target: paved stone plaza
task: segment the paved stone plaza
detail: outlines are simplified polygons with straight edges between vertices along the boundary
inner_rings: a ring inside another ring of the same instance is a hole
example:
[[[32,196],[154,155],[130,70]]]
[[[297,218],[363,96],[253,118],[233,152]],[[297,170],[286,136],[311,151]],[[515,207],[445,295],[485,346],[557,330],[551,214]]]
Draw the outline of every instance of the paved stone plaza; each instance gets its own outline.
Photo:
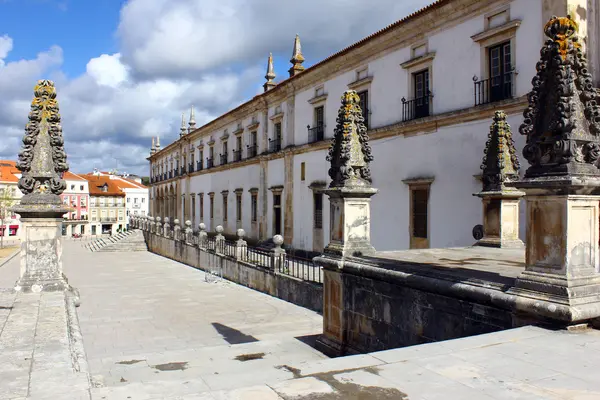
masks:
[[[233,399],[458,399],[598,399],[600,395],[596,372],[600,364],[600,331],[586,331],[581,333],[555,332],[529,327],[457,340],[344,358],[328,359],[308,345],[321,330],[321,317],[317,314],[277,299],[225,281],[206,283],[204,273],[147,252],[90,252],[79,242],[66,241],[64,247],[65,271],[71,284],[81,291],[81,306],[77,309],[91,378],[92,390],[86,390],[85,374],[73,372],[69,367],[63,300],[55,293],[19,295],[5,291],[0,294],[1,357],[0,372],[0,399],[138,399],[201,399],[210,400]],[[18,257],[0,268],[0,287],[11,288],[18,274]]]

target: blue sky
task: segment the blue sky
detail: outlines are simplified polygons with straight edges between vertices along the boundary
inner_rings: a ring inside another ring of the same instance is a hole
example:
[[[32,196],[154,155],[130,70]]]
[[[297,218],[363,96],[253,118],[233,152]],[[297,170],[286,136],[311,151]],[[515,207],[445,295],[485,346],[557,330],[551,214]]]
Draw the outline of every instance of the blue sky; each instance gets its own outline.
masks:
[[[426,0],[373,0],[304,0],[300,2],[283,2],[275,0],[0,0],[0,131],[4,132],[0,146],[0,159],[15,159],[19,149],[35,83],[39,79],[54,79],[57,87],[67,154],[73,171],[80,172],[111,168],[118,161],[120,168],[131,173],[147,173],[147,157],[152,136],[160,135],[163,147],[177,138],[182,114],[195,105],[198,126],[206,123],[257,94],[264,82],[268,53],[274,53],[276,81],[286,78],[295,35],[300,34],[306,67],[399,19],[430,2]]]
[[[7,62],[34,58],[38,52],[53,45],[60,45],[66,55],[62,67],[63,71],[70,77],[75,77],[85,72],[85,66],[90,59],[102,53],[113,53],[118,51],[118,42],[115,32],[118,26],[120,9],[125,1],[117,0],[0,0],[0,34],[9,34],[13,39],[16,45],[7,58]]]

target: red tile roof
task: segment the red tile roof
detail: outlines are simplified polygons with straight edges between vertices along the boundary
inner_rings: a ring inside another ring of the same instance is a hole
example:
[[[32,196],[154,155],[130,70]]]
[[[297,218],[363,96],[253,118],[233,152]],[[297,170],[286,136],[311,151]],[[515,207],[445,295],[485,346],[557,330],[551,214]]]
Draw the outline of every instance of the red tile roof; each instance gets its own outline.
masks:
[[[81,176],[76,174],[69,171],[68,171],[64,173],[63,178],[64,180],[75,181],[86,181],[86,179]]]
[[[0,160],[0,182],[5,183],[17,183],[19,180],[15,174],[19,174],[21,173],[16,167],[16,162],[11,160]]]
[[[111,179],[110,176],[82,175],[89,183],[89,191],[90,195],[97,196],[114,196],[123,197],[126,195],[119,186],[116,179]],[[102,187],[107,184],[107,192],[103,191]]]

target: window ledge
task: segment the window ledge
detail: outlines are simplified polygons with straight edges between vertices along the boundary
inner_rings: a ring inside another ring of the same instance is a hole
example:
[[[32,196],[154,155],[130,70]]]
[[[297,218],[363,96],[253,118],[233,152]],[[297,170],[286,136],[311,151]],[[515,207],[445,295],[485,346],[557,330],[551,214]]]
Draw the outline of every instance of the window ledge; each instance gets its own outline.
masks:
[[[495,38],[499,36],[504,36],[508,34],[513,34],[521,24],[522,21],[519,19],[515,19],[517,20],[512,20],[504,24],[497,27],[491,28],[472,36],[471,37],[474,42],[481,43]]]
[[[223,141],[229,138],[229,134],[228,133],[226,133],[224,134],[220,137],[221,142],[222,141]]]
[[[327,99],[328,94],[326,93],[318,96],[316,96],[308,100],[308,103],[313,105],[324,101]]]
[[[407,69],[412,68],[416,66],[430,62],[435,58],[436,53],[434,52],[430,52],[428,53],[423,55],[409,60],[405,62],[400,64],[400,65],[403,69]]]
[[[260,123],[259,121],[254,121],[249,124],[246,128],[250,130],[254,130],[254,129],[258,128],[258,127]]]
[[[274,193],[281,193],[283,191],[284,187],[283,185],[276,185],[271,187],[268,189]]]
[[[435,178],[433,177],[418,177],[416,178],[411,178],[403,180],[401,181],[404,183],[410,186],[421,185],[430,185],[434,182]]]
[[[258,193],[259,189],[255,187],[251,188],[247,191],[253,194],[256,193]]]
[[[366,77],[352,82],[347,85],[349,89],[354,90],[360,87],[371,83],[373,79],[373,76],[368,76]]]
[[[215,143],[214,139],[211,139],[207,144],[210,146],[214,145]]]
[[[243,128],[239,128],[232,132],[233,135],[237,136],[241,135],[244,131],[244,129]]]
[[[279,120],[283,118],[284,114],[283,112],[278,112],[280,113],[275,114],[268,118],[273,121],[278,120]]]

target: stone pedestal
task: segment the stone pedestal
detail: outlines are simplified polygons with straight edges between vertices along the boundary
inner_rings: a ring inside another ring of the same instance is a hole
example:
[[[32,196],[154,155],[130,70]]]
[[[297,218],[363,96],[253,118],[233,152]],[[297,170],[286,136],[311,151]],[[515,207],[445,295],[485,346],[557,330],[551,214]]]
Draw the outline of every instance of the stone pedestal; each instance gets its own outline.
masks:
[[[15,290],[25,292],[37,292],[62,291],[70,288],[66,278],[63,273],[62,262],[62,237],[61,230],[62,218],[32,218],[22,217],[21,221],[23,225],[24,239],[21,244],[20,257],[20,277],[15,286]]]
[[[484,236],[474,245],[481,246],[503,248],[521,248],[525,245],[519,237],[519,204],[521,199],[526,193],[518,191],[499,191],[497,192],[482,192],[475,194],[482,198],[483,208],[483,218]]]
[[[512,292],[519,295],[574,307],[590,305],[598,309],[595,312],[589,310],[584,314],[600,316],[600,276],[598,272],[599,264],[599,195],[560,195],[537,190],[535,193],[526,197],[527,209],[526,270],[520,275]],[[576,322],[578,312],[573,311],[573,318]]]
[[[330,216],[330,242],[324,250],[324,254],[343,257],[367,255],[372,255],[376,251],[370,242],[370,198],[378,192],[377,189],[369,187],[335,187],[323,191],[329,196],[331,209]]]

